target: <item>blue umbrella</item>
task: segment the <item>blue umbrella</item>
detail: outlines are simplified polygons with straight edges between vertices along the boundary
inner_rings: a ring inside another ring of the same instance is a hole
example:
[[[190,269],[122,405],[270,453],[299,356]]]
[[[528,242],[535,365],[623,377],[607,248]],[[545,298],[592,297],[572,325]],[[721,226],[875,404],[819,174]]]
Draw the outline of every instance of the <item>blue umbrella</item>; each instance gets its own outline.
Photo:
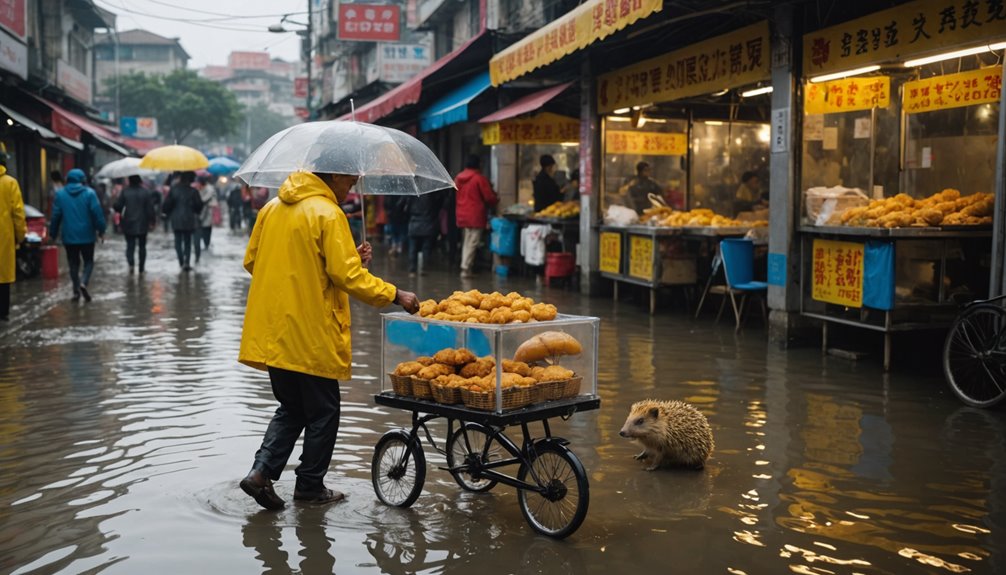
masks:
[[[221,156],[210,160],[209,165],[206,169],[212,174],[216,176],[227,175],[236,171],[240,166],[240,164],[229,158]]]

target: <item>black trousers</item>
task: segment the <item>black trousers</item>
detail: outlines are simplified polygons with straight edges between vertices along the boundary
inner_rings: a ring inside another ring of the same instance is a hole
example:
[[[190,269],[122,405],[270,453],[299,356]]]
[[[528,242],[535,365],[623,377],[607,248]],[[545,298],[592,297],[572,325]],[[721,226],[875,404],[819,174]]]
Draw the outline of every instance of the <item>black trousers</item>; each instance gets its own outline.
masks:
[[[296,489],[300,491],[317,491],[323,487],[323,479],[330,465],[338,430],[340,414],[340,397],[338,381],[270,367],[269,374],[274,395],[280,404],[268,426],[261,446],[255,456],[254,467],[273,480],[278,480],[291,454],[300,435],[304,432],[303,451],[300,458],[300,464],[295,471],[297,478]]]
[[[0,319],[8,319],[10,310],[10,283],[0,283]]]
[[[81,284],[86,287],[89,283],[90,278],[93,271],[94,263],[94,257],[95,243],[87,244],[64,244],[68,262],[69,272],[73,287],[74,294],[79,294]],[[83,274],[80,273],[81,262],[83,262]]]
[[[132,235],[126,234],[126,241],[127,242],[126,253],[127,263],[131,269],[134,265],[134,254],[138,245],[139,251],[139,265],[140,271],[144,271],[146,258],[146,244],[147,238],[146,234],[138,235]]]

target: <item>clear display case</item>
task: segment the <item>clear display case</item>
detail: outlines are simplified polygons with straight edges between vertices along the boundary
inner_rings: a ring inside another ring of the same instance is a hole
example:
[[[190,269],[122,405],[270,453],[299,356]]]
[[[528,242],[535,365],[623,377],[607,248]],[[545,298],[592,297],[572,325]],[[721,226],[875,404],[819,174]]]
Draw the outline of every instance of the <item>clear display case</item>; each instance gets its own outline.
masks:
[[[597,397],[597,343],[599,319],[594,317],[559,315],[555,320],[529,323],[489,324],[446,322],[397,312],[382,315],[382,395],[390,394],[497,413],[515,409],[542,406],[549,402],[584,397]],[[475,359],[493,358],[494,364],[487,373],[490,388],[468,387],[473,377],[461,377],[465,366],[473,361],[454,366],[455,379],[469,380],[469,384],[454,386],[455,393],[441,381],[419,377],[415,374],[407,376],[394,375],[399,364],[433,357],[442,350],[469,350]],[[533,339],[536,345],[547,331],[565,335],[556,337],[556,341],[568,341],[568,336],[576,340],[581,350],[577,354],[555,353],[528,363],[529,368],[557,365],[573,372],[572,377],[559,380],[537,380],[531,385],[532,374],[522,375],[519,384],[512,383],[518,378],[504,375],[520,346]]]

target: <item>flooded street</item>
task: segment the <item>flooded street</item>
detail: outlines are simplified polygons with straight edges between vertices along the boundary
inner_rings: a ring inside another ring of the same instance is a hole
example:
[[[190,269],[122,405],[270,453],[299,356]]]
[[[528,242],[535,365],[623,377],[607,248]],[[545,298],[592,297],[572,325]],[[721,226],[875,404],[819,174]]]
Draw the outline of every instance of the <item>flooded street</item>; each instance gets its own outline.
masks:
[[[852,363],[822,356],[814,347],[783,352],[769,346],[756,321],[737,337],[731,324],[665,309],[651,318],[640,305],[539,287],[527,279],[496,280],[485,274],[463,287],[519,292],[557,304],[562,312],[602,317],[599,384],[603,408],[552,424],[554,433],[568,438],[590,475],[590,509],[581,529],[561,543],[534,534],[521,516],[514,489],[500,485],[488,494],[463,493],[442,466],[445,460],[427,447],[428,473],[423,493],[411,509],[389,508],[378,502],[370,482],[370,460],[380,434],[409,422],[408,414],[375,406],[370,396],[380,390],[379,312],[354,303],[354,380],[342,383],[342,423],[327,484],[348,493],[348,501],[328,507],[290,505],[282,512],[263,511],[238,489],[276,404],[266,375],[236,363],[248,277],[240,266],[245,240],[217,229],[210,252],[192,274],[178,273],[168,235],[154,234],[147,276],[127,276],[119,237],[99,249],[90,305],[73,305],[65,275],[54,293],[32,299],[35,309],[25,309],[26,291],[41,291],[41,282],[15,284],[13,322],[0,329],[0,573],[472,573],[665,573],[800,574],[1006,573],[1006,418],[1003,411],[967,409],[949,393],[940,375],[883,374],[877,362]],[[689,400],[709,416],[717,447],[705,471],[646,471],[633,458],[639,447],[617,436],[631,403],[648,398]],[[434,271],[413,281],[377,247],[376,271],[425,297],[441,298],[462,286],[455,273]],[[292,498],[294,458],[276,489],[288,501]]]

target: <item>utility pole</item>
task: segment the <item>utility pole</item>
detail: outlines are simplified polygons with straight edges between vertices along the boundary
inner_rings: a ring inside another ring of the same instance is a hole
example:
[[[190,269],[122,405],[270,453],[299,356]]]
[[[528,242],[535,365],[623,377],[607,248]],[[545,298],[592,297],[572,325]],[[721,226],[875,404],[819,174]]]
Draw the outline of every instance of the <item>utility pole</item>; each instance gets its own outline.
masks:
[[[313,93],[312,86],[313,50],[313,0],[307,0],[308,8],[308,14],[306,32],[306,42],[307,46],[306,55],[307,60],[306,67],[307,84],[306,97],[306,106],[309,120],[313,117],[312,102],[312,97]]]

